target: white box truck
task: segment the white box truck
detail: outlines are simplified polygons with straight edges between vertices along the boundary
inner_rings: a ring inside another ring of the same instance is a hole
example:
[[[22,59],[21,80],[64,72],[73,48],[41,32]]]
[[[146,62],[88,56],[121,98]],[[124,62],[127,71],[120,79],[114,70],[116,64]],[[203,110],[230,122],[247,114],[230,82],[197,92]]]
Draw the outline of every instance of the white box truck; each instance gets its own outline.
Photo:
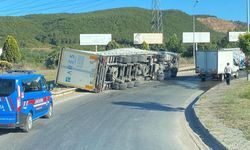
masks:
[[[100,92],[106,89],[118,89],[123,90],[127,88],[131,88],[138,85],[142,80],[163,80],[169,77],[175,77],[177,73],[178,69],[178,62],[179,58],[178,54],[162,51],[164,52],[150,51],[132,48],[128,48],[118,49],[100,52],[93,52],[80,50],[76,50],[67,48],[63,48],[61,51],[57,74],[56,82],[59,84],[95,92]]]
[[[207,78],[205,77],[211,76],[214,78],[218,78],[222,81],[224,80],[225,72],[225,68],[228,62],[232,68],[232,75],[235,77],[239,76],[238,75],[239,68],[238,64],[235,63],[233,55],[233,51],[227,50],[219,50],[217,51],[197,51],[196,54],[196,74],[197,72],[203,81]]]

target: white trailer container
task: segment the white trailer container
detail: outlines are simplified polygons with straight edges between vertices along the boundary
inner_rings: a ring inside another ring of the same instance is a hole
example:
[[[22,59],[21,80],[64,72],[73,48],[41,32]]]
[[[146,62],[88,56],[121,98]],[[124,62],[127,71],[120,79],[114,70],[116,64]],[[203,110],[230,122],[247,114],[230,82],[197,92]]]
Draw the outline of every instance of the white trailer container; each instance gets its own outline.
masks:
[[[227,64],[229,62],[232,68],[232,75],[236,77],[238,76],[239,66],[238,67],[235,63],[233,55],[233,51],[231,51],[227,50],[227,51],[220,50],[218,51],[197,51],[196,54],[196,73],[198,73],[202,80],[206,80],[204,79],[208,76],[216,77],[220,79],[220,80],[224,80],[225,71],[224,71]]]
[[[99,92],[109,88],[122,90],[127,88],[131,88],[138,85],[141,80],[151,80],[155,79],[159,80],[163,80],[169,77],[175,77],[177,73],[178,69],[178,55],[174,53],[166,52],[161,52],[142,50],[133,48],[129,48],[119,49],[101,52],[94,52],[78,50],[71,49],[67,48],[63,48],[61,51],[60,60],[58,68],[57,77],[56,82],[62,85],[74,87],[90,91]]]

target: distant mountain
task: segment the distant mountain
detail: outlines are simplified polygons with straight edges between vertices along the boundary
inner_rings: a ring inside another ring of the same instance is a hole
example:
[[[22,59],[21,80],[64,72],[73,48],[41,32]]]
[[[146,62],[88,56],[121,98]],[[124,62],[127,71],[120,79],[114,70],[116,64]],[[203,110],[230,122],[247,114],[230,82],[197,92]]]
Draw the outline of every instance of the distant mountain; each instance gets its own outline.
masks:
[[[22,47],[47,47],[55,45],[75,47],[75,48],[79,47],[79,35],[85,33],[111,33],[114,39],[123,44],[132,44],[133,38],[133,33],[147,32],[151,32],[151,26],[152,14],[150,10],[138,8],[121,8],[117,9],[113,9],[88,13],[70,14],[54,14],[32,15],[17,17],[0,17],[0,44],[2,45],[6,36],[8,35],[12,35],[16,37]],[[192,32],[192,16],[177,10],[169,10],[163,12],[164,24],[164,40],[167,41],[169,36],[176,33],[181,40],[182,32]],[[214,28],[209,25],[209,21],[214,19],[209,19],[205,21],[199,17],[196,27],[196,31],[207,31],[211,32],[212,40],[217,40],[226,35],[225,32],[217,28]],[[217,25],[219,28],[220,24]]]
[[[217,18],[218,17],[212,16],[198,16],[197,19],[199,22],[207,26],[211,29],[218,32],[227,33],[230,31],[245,31],[246,29],[246,25],[244,23],[238,22],[229,21]]]

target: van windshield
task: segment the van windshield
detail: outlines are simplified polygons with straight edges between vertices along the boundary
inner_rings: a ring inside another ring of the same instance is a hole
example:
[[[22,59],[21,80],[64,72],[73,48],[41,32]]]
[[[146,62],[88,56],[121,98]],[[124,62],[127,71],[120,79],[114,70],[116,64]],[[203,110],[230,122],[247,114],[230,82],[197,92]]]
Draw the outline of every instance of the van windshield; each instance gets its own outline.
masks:
[[[5,79],[0,79],[0,96],[8,96],[14,92],[15,90],[15,80]]]

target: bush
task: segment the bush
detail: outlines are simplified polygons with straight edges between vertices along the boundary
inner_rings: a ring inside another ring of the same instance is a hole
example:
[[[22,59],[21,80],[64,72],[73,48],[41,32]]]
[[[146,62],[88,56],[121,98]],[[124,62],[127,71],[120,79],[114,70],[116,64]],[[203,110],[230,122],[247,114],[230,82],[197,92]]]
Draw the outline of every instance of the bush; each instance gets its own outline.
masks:
[[[141,46],[140,48],[144,50],[149,50],[150,48],[149,49],[149,44],[148,44],[144,41]]]
[[[55,69],[58,65],[59,59],[60,51],[61,50],[57,49],[55,50],[54,50],[50,53],[45,61],[45,66],[49,69]]]
[[[13,36],[7,36],[7,38],[5,42],[3,47],[3,51],[1,56],[1,60],[7,61],[13,63],[18,63],[21,59],[21,55],[20,50],[18,44],[16,40]]]
[[[12,64],[6,61],[0,61],[0,68],[2,71],[3,72],[5,70],[9,70],[14,66]]]
[[[119,45],[116,41],[112,40],[111,43],[110,41],[106,47],[106,50],[118,49],[120,46]]]

